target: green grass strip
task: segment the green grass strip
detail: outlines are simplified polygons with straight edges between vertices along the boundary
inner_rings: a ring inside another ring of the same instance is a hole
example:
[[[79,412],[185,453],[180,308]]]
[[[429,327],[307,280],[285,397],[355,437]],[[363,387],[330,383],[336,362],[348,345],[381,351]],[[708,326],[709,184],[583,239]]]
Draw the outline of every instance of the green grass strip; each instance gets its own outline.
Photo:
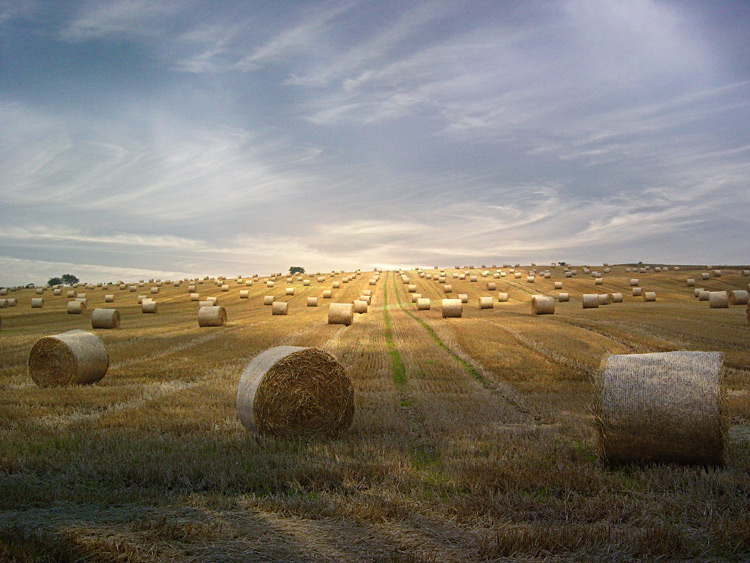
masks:
[[[422,326],[436,343],[459,363],[466,371],[471,376],[485,387],[492,388],[491,383],[483,376],[467,361],[461,357],[452,350],[444,343],[433,329],[423,320],[413,314],[403,306],[398,293],[398,287],[394,275],[393,279],[394,289],[399,307],[408,315]]]
[[[392,319],[389,311],[388,294],[388,286],[386,282],[384,285],[384,298],[385,302],[384,311],[385,335],[387,349],[390,360],[393,381],[397,388],[402,388],[406,382],[406,374],[404,365],[399,352],[395,344],[393,334]]]

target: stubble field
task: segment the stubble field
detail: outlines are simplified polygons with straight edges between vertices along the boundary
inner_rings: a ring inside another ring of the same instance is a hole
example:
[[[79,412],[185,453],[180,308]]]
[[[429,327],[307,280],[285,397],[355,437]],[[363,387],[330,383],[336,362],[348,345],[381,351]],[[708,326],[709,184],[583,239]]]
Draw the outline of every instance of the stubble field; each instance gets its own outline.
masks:
[[[696,285],[711,290],[746,289],[749,279],[738,270],[724,268],[722,277],[701,281],[701,268],[633,274],[616,265],[599,286],[586,274],[566,279],[558,266],[549,278],[522,279],[485,277],[475,268],[476,282],[447,275],[454,292],[469,295],[462,319],[441,319],[442,283],[405,271],[420,294],[433,300],[430,311],[417,311],[399,274],[385,271],[375,286],[368,285],[369,272],[358,276],[312,308],[305,302],[348,274],[339,274],[308,286],[281,278],[271,290],[261,280],[249,287],[230,280],[227,293],[208,279],[196,287],[201,296],[216,296],[229,313],[227,326],[201,329],[186,286],[162,285],[157,315],[142,314],[136,295],[149,293],[150,283],[135,291],[87,289],[88,311],[82,315],[66,315],[67,298],[46,290],[44,309],[30,309],[33,288],[13,292],[19,306],[0,310],[0,560],[37,561],[383,561],[400,562],[609,560],[749,560],[750,544],[750,333],[744,305],[716,310],[697,300],[684,278],[697,278]],[[607,355],[676,350],[723,351],[729,425],[725,468],[659,465],[608,467],[598,460],[591,405],[595,396],[591,378]],[[356,413],[351,429],[336,440],[284,440],[254,436],[242,427],[235,410],[235,391],[243,368],[258,353],[278,345],[313,346],[330,352],[345,366],[356,391]],[[108,347],[111,368],[101,383],[83,387],[39,388],[30,379],[26,365],[32,344],[40,337],[78,328],[91,331],[90,312],[95,307],[116,307],[123,315],[120,329],[94,331]],[[328,303],[354,300],[366,289],[373,289],[373,304],[348,327],[326,324]],[[555,315],[531,316],[531,294],[556,295],[553,282],[561,280],[572,301],[556,304]],[[582,293],[623,292],[625,302],[582,310]],[[267,293],[290,303],[288,316],[274,316],[262,300]],[[630,277],[658,296],[653,304],[631,296]],[[494,309],[478,310],[479,296],[494,296]],[[509,303],[497,303],[497,291],[509,292]],[[114,293],[115,303],[104,303],[104,293]],[[296,288],[294,297],[284,296],[286,286]],[[249,290],[249,299],[239,299],[240,289]]]

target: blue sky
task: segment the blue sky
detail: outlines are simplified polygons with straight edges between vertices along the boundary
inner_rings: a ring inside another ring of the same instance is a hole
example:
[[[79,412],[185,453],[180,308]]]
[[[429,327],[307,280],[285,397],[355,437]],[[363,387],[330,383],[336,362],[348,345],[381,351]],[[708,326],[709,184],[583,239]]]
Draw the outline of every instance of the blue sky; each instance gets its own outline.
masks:
[[[730,2],[623,0],[495,2],[448,1],[220,2],[130,0],[58,2],[0,1],[0,284],[39,282],[68,271],[90,281],[211,274],[264,274],[298,264],[312,270],[566,260],[579,263],[636,261],[678,263],[750,263],[750,3]]]

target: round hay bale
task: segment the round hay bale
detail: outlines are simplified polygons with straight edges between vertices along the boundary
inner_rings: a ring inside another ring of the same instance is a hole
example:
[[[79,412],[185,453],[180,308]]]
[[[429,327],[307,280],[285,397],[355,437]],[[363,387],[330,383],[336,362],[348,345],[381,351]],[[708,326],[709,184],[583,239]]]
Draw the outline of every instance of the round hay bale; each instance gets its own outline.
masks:
[[[332,287],[333,289],[337,289],[340,288],[340,283],[339,281],[336,281],[332,282]]]
[[[648,291],[643,293],[643,296],[644,302],[655,302],[656,300],[656,293],[654,292],[648,292]]]
[[[597,401],[594,407],[600,456],[606,463],[674,463],[708,465],[723,465],[726,424],[724,413],[724,392],[722,386],[722,353],[679,351],[661,353],[614,355],[607,358],[603,372],[597,378]]]
[[[470,275],[469,278],[470,282],[472,282],[476,283],[478,279],[479,278],[475,275]]]
[[[369,295],[360,295],[359,300],[364,301],[370,306],[372,303],[372,297]],[[413,294],[415,295],[419,295],[421,298],[421,294]]]
[[[115,301],[114,295],[112,294],[106,294],[104,297],[104,301],[108,303],[111,303]]]
[[[478,307],[481,311],[481,309],[490,309],[494,307],[494,302],[492,297],[486,296],[482,296],[478,298]]]
[[[153,296],[153,294],[158,294],[160,290],[160,288],[158,287],[152,287],[150,288],[150,292]]]
[[[746,290],[732,290],[727,293],[730,305],[742,305],[747,304],[750,300],[750,293]]]
[[[304,279],[303,282],[303,286],[310,286],[311,282],[312,281],[308,279]]]
[[[240,290],[239,295],[240,299],[249,299],[249,290]]]
[[[554,298],[541,295],[533,295],[531,302],[532,315],[554,314],[555,308],[555,303]]]
[[[307,300],[307,307],[317,307],[318,305],[318,298],[316,297],[308,297]]]
[[[158,305],[156,301],[148,300],[143,300],[142,304],[141,302],[142,313],[147,314],[154,314],[158,312]]]
[[[337,437],[351,426],[354,414],[354,389],[342,365],[331,355],[318,349],[289,346],[282,346],[267,350],[254,358],[243,372],[237,389],[236,404],[239,417],[244,427],[252,432],[286,438],[319,436],[324,437]]]
[[[32,298],[31,301],[31,308],[43,308],[44,304],[44,298]]]
[[[198,313],[198,321],[199,327],[209,327],[224,326],[227,321],[227,314],[225,308],[221,306],[200,306]]]
[[[442,318],[460,318],[462,315],[462,303],[460,299],[442,299]]]
[[[623,301],[623,294],[618,292],[616,292],[611,294],[612,301],[610,302],[615,303],[622,303]]]
[[[273,288],[274,286],[274,282],[270,280],[269,280],[266,282],[266,286],[269,288]]]
[[[535,276],[530,275],[529,277],[528,275],[526,279],[527,283],[534,283],[535,281]]]
[[[56,289],[53,289],[53,295],[56,296],[60,296],[62,290],[58,288],[54,288]]]
[[[92,333],[79,330],[74,330],[65,333],[44,337],[38,340],[31,349],[28,362],[29,373],[33,381],[40,387],[46,387],[76,384],[90,384],[101,380],[105,375],[109,365],[108,353],[102,341]]]
[[[493,282],[488,282],[486,285],[487,290],[490,291],[495,291],[496,289],[496,284]]]
[[[718,277],[717,278],[722,276],[722,271],[717,269],[716,268],[713,272],[714,277]]]
[[[561,281],[557,281],[555,282],[554,283],[554,289],[559,290],[563,288],[563,284]]]
[[[417,288],[417,286],[413,284],[409,284],[408,287],[408,292],[411,293],[415,293]]]
[[[82,314],[86,309],[86,302],[79,300],[75,300],[67,302],[67,314]]]
[[[322,296],[324,299],[328,299],[332,298],[332,290],[324,290]]]
[[[119,328],[120,324],[120,312],[116,309],[95,308],[92,312],[91,317],[92,328],[109,329]]]
[[[272,303],[272,315],[288,315],[288,304],[289,303],[285,302],[276,301]]]
[[[506,292],[499,292],[498,295],[498,302],[508,302],[509,300],[509,294]]]
[[[639,285],[639,279],[636,279],[634,278],[630,280],[630,286],[633,287],[638,287]]]
[[[595,278],[595,285],[603,285],[603,279],[604,278],[599,277]]]
[[[355,313],[363,314],[368,312],[368,305],[366,301],[360,300],[355,300],[353,303],[353,309]]]
[[[582,309],[594,308],[598,308],[600,303],[598,294],[583,294],[582,299]]]
[[[419,298],[417,301],[417,309],[421,311],[422,310],[430,310],[431,302],[429,298]]]
[[[706,280],[710,279],[710,274],[707,272],[705,272],[701,274],[701,276],[702,280]]]
[[[698,300],[701,301],[709,301],[710,299],[710,292],[706,290],[700,290],[698,294]]]
[[[729,302],[728,295],[726,291],[717,291],[713,292],[709,292],[709,308],[729,308]]]
[[[598,297],[600,306],[604,306],[608,305],[612,303],[612,298],[610,294],[599,294]]]
[[[76,291],[72,290],[66,292],[66,297],[69,299],[74,299],[78,296],[77,295]]]
[[[447,284],[443,286],[443,291],[447,294],[452,293],[453,291],[452,285],[448,284]]]
[[[559,293],[558,296],[558,301],[562,303],[563,302],[569,302],[569,293]]]
[[[637,297],[642,296],[643,293],[642,288],[638,287],[634,287],[633,289],[632,287],[632,295],[633,297]]]
[[[686,281],[688,287],[694,287],[696,282],[695,279],[691,278],[688,278]]]
[[[412,294],[411,295],[411,303],[416,303],[416,301],[423,295],[416,293]]]
[[[285,295],[289,296],[293,296],[295,293],[295,288],[291,287],[287,287],[285,290]]]
[[[7,307],[16,307],[17,305],[17,299],[15,298],[9,298],[5,301],[7,301]]]
[[[328,324],[341,324],[349,326],[353,321],[353,305],[346,303],[332,303],[329,305],[328,316]]]
[[[263,299],[263,305],[272,305],[274,302],[274,296],[269,295],[265,295]]]
[[[196,301],[200,302],[200,294],[198,293],[191,293],[190,296],[191,303]]]

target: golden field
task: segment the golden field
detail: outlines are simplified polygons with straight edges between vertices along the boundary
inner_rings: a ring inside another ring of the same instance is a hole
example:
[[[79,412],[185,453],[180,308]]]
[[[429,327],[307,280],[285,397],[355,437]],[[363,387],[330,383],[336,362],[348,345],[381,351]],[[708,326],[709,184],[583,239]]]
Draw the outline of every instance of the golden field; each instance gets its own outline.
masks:
[[[616,265],[598,286],[588,274],[566,279],[560,266],[528,283],[526,266],[521,279],[482,277],[483,267],[469,271],[478,281],[456,279],[445,269],[454,293],[470,296],[460,319],[441,319],[442,284],[405,270],[417,293],[432,300],[431,311],[418,311],[399,274],[385,271],[373,287],[366,271],[311,308],[306,303],[349,273],[304,285],[281,277],[268,289],[264,277],[249,287],[230,280],[228,293],[208,279],[196,287],[202,298],[215,295],[228,312],[227,326],[201,329],[185,282],[179,287],[164,283],[157,295],[149,295],[149,283],[133,292],[111,288],[84,289],[89,307],[83,315],[66,315],[67,297],[44,292],[44,309],[30,309],[33,288],[12,292],[19,305],[0,310],[0,561],[372,561],[399,562],[641,560],[748,561],[750,550],[750,335],[745,306],[714,309],[696,299],[685,278],[709,290],[747,289],[749,279],[738,269],[722,268],[722,277],[701,281],[702,267],[633,274]],[[609,467],[599,462],[591,405],[595,398],[591,378],[607,355],[676,350],[724,351],[729,428],[725,468],[658,465]],[[277,345],[315,346],[331,353],[345,366],[357,394],[353,427],[337,440],[286,440],[253,436],[241,426],[235,410],[235,390],[244,366],[258,353]],[[26,365],[30,349],[40,337],[74,329],[91,330],[90,313],[96,307],[118,308],[123,316],[120,329],[94,331],[107,346],[111,365],[104,379],[92,386],[39,388],[30,379]],[[328,303],[353,301],[366,289],[373,289],[373,304],[348,327],[327,324]],[[558,304],[554,315],[531,316],[531,294],[556,295],[553,282],[561,280],[572,301]],[[582,293],[623,292],[625,302],[583,310]],[[272,316],[262,297],[269,294],[289,303],[288,316]],[[631,296],[630,277],[658,296],[653,304]],[[158,314],[142,314],[136,298],[141,293],[159,302]],[[479,296],[494,296],[494,309],[479,310]],[[510,301],[497,303],[497,292],[509,292]],[[115,303],[104,303],[105,292],[115,294]],[[239,299],[240,289],[249,290],[249,299]]]

